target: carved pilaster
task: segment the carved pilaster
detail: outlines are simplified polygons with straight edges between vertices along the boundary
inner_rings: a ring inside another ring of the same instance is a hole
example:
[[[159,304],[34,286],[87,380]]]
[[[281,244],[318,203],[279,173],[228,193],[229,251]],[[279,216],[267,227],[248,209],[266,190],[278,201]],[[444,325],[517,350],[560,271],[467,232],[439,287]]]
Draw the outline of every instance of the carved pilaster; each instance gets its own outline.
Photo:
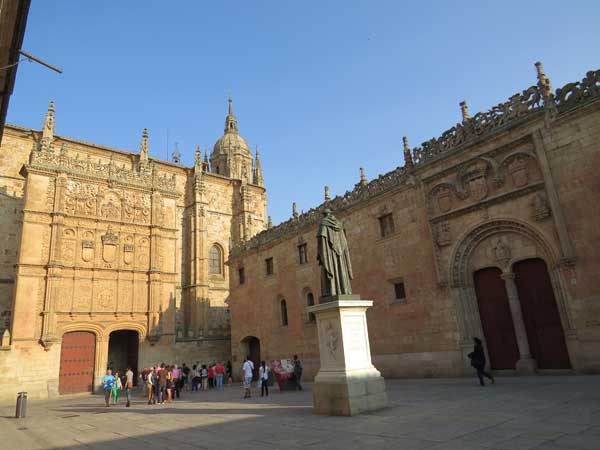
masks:
[[[566,222],[563,211],[560,205],[557,191],[547,156],[543,140],[544,134],[549,131],[536,130],[533,134],[533,138],[541,172],[543,176],[547,195],[547,199],[551,210],[559,239],[563,262],[574,263],[576,257],[573,245],[567,230]]]

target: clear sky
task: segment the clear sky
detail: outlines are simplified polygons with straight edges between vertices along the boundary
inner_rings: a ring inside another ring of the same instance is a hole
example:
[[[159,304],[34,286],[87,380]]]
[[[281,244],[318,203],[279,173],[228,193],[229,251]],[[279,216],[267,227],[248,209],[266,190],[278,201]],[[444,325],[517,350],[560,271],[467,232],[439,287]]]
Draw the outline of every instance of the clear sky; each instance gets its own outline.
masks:
[[[62,76],[33,63],[21,63],[7,121],[39,130],[49,99],[56,102],[56,133],[137,152],[143,127],[149,128],[151,155],[164,159],[177,141],[185,164],[192,165],[196,143],[210,150],[223,131],[228,91],[232,92],[240,134],[260,150],[268,196],[268,210],[275,224],[290,217],[292,200],[305,211],[323,201],[323,185],[329,185],[334,196],[351,189],[359,178],[359,167],[364,167],[369,179],[402,165],[402,136],[407,134],[412,147],[437,135],[460,120],[459,101],[466,99],[472,114],[487,109],[536,82],[534,62],[540,59],[555,88],[582,78],[587,70],[600,68],[600,1],[468,1],[452,2],[356,1],[207,1],[108,0],[100,1],[32,0],[23,49],[65,70]]]

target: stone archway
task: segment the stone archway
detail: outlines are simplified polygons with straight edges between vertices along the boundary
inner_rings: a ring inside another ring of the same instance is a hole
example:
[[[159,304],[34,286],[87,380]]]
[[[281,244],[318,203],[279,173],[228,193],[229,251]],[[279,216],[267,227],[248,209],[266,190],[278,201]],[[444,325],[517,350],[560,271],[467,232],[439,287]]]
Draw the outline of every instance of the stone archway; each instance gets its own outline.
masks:
[[[256,378],[260,364],[261,358],[260,340],[253,336],[248,336],[241,340],[241,346],[242,354],[243,358],[249,357],[249,358],[254,364],[254,375]]]
[[[484,336],[477,296],[473,278],[476,271],[487,268],[496,267],[502,272],[501,277],[504,281],[518,345],[520,357],[515,369],[524,372],[533,372],[537,368],[531,354],[512,267],[518,261],[534,258],[543,260],[548,267],[558,267],[557,251],[548,243],[543,234],[528,224],[514,219],[497,219],[487,221],[476,226],[464,233],[453,252],[450,276],[452,296],[456,304],[461,346],[463,350],[465,366],[469,367],[466,355],[472,346],[472,337]],[[563,293],[560,272],[556,268],[550,275],[558,309],[564,330],[568,332],[571,328]]]

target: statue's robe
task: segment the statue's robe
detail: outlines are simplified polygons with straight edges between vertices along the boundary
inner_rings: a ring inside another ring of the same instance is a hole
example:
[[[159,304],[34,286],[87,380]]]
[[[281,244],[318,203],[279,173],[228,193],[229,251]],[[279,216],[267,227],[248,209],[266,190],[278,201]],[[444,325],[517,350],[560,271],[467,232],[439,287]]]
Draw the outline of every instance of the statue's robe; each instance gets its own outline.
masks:
[[[347,242],[341,223],[332,215],[327,215],[322,220],[317,234],[318,250],[317,258],[321,267],[321,285],[323,297],[348,294],[352,294],[351,285],[350,281],[353,277]]]

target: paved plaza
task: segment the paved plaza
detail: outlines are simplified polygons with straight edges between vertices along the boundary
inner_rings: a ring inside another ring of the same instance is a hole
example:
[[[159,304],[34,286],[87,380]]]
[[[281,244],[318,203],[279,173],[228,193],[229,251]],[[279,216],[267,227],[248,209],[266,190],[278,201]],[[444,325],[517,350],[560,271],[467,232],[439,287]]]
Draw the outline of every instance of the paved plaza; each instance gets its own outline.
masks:
[[[268,398],[241,399],[242,390],[238,385],[221,392],[187,393],[184,399],[168,405],[147,406],[139,395],[130,409],[123,404],[106,409],[100,396],[71,396],[49,401],[30,401],[27,419],[14,419],[14,406],[0,408],[0,448],[8,450],[59,449],[83,450],[88,449],[167,449],[180,450],[203,449],[339,449],[468,450],[487,449],[510,450],[538,449],[543,450],[600,450],[600,376],[537,376],[533,377],[503,377],[493,386],[479,387],[474,379],[391,380],[387,384],[392,406],[384,410],[353,417],[323,417],[312,414],[310,385],[302,392],[278,392],[275,388]]]

